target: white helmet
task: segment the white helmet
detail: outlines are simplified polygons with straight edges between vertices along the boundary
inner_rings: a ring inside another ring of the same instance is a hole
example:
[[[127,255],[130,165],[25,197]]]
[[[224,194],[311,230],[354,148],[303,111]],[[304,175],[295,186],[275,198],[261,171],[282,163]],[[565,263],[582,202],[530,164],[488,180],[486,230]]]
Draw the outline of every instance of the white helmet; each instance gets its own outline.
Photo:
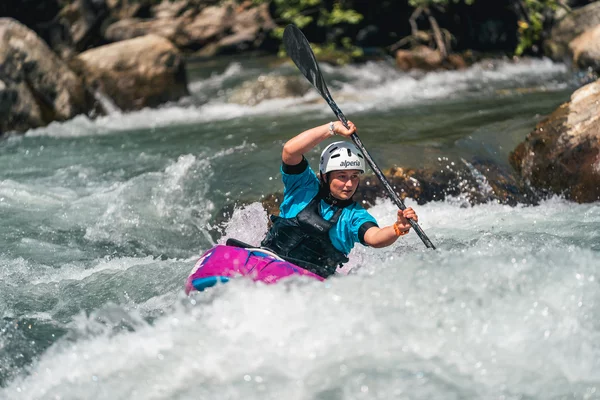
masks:
[[[362,154],[353,143],[339,141],[328,145],[323,151],[321,155],[319,167],[320,173],[324,175],[330,171],[345,170],[360,170],[363,174],[365,171],[364,158]]]

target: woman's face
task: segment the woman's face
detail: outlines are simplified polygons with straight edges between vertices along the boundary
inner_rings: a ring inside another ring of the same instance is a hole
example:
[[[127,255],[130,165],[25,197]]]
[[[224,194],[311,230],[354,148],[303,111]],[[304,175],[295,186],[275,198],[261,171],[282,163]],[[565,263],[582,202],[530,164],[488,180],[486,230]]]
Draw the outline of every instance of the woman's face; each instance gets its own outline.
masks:
[[[340,200],[347,200],[351,198],[355,192],[358,186],[361,173],[359,170],[344,170],[340,171],[333,171],[329,173],[329,186],[332,196]]]

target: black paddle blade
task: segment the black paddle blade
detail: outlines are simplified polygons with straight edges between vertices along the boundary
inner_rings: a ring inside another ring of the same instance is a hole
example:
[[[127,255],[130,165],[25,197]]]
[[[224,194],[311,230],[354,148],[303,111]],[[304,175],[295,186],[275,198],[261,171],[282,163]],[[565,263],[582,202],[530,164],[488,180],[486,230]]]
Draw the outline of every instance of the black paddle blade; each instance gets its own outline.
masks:
[[[321,72],[309,42],[299,28],[291,24],[284,29],[283,41],[286,51],[297,67],[302,73],[316,89],[329,105],[339,120],[348,128],[348,123],[346,118],[331,96],[323,76]]]
[[[313,52],[308,41],[300,29],[295,26],[290,24],[285,28],[283,36],[283,43],[287,53],[301,72],[326,100],[332,99],[320,70]]]

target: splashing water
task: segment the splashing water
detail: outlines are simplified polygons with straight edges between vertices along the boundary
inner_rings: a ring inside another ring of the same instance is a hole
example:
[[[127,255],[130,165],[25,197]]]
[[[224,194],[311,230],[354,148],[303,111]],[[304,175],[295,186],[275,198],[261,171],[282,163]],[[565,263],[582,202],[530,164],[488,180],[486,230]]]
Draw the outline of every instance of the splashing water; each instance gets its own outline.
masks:
[[[323,283],[297,279],[270,286],[239,279],[186,298],[182,285],[199,254],[229,236],[257,245],[267,229],[267,216],[258,199],[281,189],[278,168],[282,143],[299,131],[331,119],[326,105],[313,102],[315,95],[264,102],[254,107],[227,104],[225,93],[237,81],[272,71],[246,68],[237,64],[190,85],[195,96],[203,99],[128,114],[114,113],[93,121],[83,117],[31,131],[24,137],[11,137],[0,144],[0,341],[0,398],[5,399],[496,399],[600,399],[600,233],[599,204],[577,205],[555,197],[537,206],[469,205],[459,198],[419,205],[407,198],[419,214],[420,224],[439,250],[427,250],[414,232],[385,250],[356,246],[344,271]],[[564,68],[544,60],[517,64],[478,65],[464,72],[403,75],[383,64],[324,69],[343,110],[360,126],[362,140],[382,166],[456,162],[473,167],[473,156],[503,160],[541,116],[567,98],[572,79]],[[383,226],[392,223],[396,211],[390,200],[381,199],[370,211]],[[233,203],[234,213],[215,231],[214,219]],[[319,148],[307,155],[313,164]]]

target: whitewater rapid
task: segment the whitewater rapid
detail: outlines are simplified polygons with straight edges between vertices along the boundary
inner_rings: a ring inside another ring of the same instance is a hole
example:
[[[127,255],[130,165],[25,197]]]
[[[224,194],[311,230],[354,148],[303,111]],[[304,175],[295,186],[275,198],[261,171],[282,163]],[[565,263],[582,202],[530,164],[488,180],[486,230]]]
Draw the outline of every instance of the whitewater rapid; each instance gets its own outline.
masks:
[[[238,62],[190,83],[191,97],[162,107],[129,113],[116,112],[93,120],[82,116],[0,141],[0,399],[467,399],[600,399],[600,204],[574,204],[554,196],[537,206],[489,204],[471,206],[462,196],[422,205],[406,200],[419,214],[420,224],[438,250],[428,250],[413,232],[386,249],[354,248],[349,265],[324,283],[293,279],[272,287],[240,279],[188,297],[183,292],[185,279],[204,250],[231,237],[257,245],[267,230],[267,215],[258,200],[282,189],[278,170],[282,143],[301,130],[332,120],[332,113],[313,91],[296,98],[270,100],[251,106],[227,102],[237,82],[255,79],[258,75],[295,73],[292,66],[247,68]],[[447,166],[476,158],[490,158],[506,164],[507,155],[541,118],[565,100],[577,80],[564,66],[545,60],[483,62],[464,71],[403,74],[385,62],[324,69],[334,96],[346,115],[358,123],[362,140],[380,165]],[[392,223],[397,209],[383,198],[369,210],[383,226]],[[314,166],[318,148],[307,156]]]
[[[280,285],[266,286],[241,279],[186,298],[173,284],[170,294],[160,294],[139,303],[106,304],[88,314],[77,314],[69,325],[71,340],[63,340],[45,352],[26,377],[15,380],[1,393],[8,398],[114,399],[121,398],[319,399],[404,398],[442,399],[477,398],[597,398],[596,389],[600,383],[599,233],[586,228],[600,223],[599,205],[575,205],[556,198],[536,207],[511,207],[492,204],[465,209],[458,204],[438,203],[418,207],[423,227],[439,250],[426,250],[415,233],[386,250],[356,248],[352,271],[322,283],[295,279]],[[120,277],[125,271],[143,268],[147,277],[166,269],[184,279],[185,263],[133,258],[96,266],[91,276],[107,273]],[[256,213],[263,208],[258,203],[238,211],[227,232],[246,239],[263,234]],[[384,223],[393,216],[394,206],[384,200],[371,211]],[[72,275],[58,279],[84,283],[90,276]],[[159,315],[150,323],[145,319],[150,311]],[[132,280],[126,284],[134,288],[140,283]],[[249,229],[248,220],[258,221]]]

